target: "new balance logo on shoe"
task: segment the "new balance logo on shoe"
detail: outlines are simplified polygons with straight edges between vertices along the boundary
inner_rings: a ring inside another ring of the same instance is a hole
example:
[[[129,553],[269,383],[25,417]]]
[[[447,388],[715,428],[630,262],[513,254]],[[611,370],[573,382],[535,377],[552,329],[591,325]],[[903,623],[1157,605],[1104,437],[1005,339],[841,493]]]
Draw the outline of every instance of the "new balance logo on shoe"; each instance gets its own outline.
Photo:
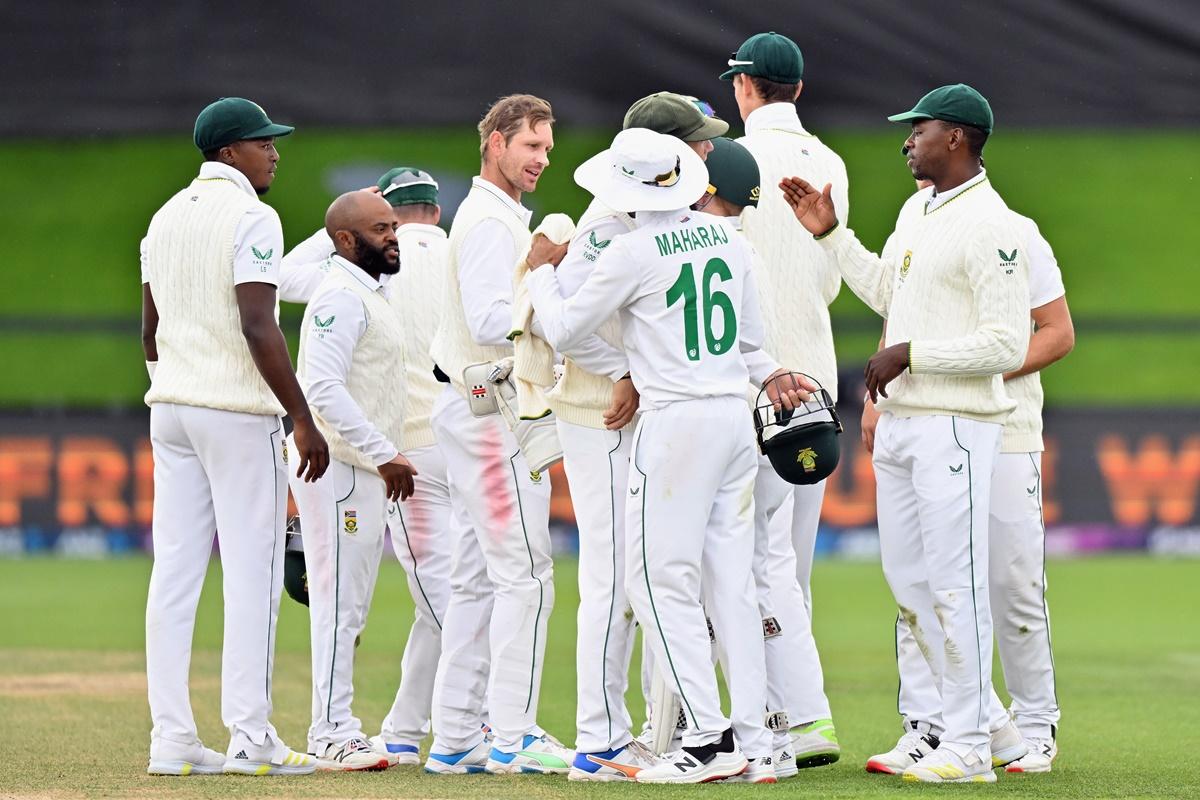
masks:
[[[674,762],[673,766],[674,766],[682,772],[685,772],[689,769],[697,767],[700,765],[690,756],[685,754],[683,760],[678,762]]]
[[[239,759],[248,760],[248,756],[245,750],[241,750],[235,755],[235,759]]]

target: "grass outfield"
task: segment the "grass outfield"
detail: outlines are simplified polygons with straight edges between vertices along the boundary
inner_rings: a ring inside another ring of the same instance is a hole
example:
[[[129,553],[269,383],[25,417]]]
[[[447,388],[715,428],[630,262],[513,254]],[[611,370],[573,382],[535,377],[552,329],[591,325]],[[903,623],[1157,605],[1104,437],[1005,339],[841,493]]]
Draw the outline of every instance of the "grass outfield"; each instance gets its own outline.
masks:
[[[5,365],[18,379],[0,384],[0,406],[138,404],[145,385],[136,326],[139,304],[137,246],[155,209],[194,175],[198,160],[185,135],[96,140],[38,142],[0,141],[7,191],[0,194],[0,215],[17,234],[9,240],[11,264],[0,300],[0,316],[23,320],[5,331]],[[1081,320],[1102,318],[1194,321],[1200,317],[1200,228],[1192,223],[1196,181],[1200,178],[1200,137],[1185,132],[1039,132],[1002,130],[986,148],[992,179],[1010,205],[1038,221],[1062,263],[1073,313]],[[446,131],[390,131],[342,132],[305,129],[282,141],[279,179],[266,199],[279,211],[288,244],[297,243],[319,226],[331,195],[330,171],[356,164],[371,170],[400,161],[422,165],[447,182],[463,182],[477,170],[477,140],[469,125]],[[1122,403],[1200,404],[1200,361],[1194,332],[1089,335],[1085,326],[1074,355],[1044,375],[1048,400],[1088,406]],[[831,131],[825,138],[847,161],[853,207],[849,222],[867,245],[880,249],[912,184],[898,153],[904,130],[893,126],[865,132]],[[529,201],[538,216],[554,209],[579,214],[588,198],[570,179],[574,166],[606,143],[607,135],[560,126],[550,168]],[[128,330],[79,333],[58,330],[54,321],[65,316],[127,321]],[[834,306],[835,324],[873,319],[873,314],[844,287]],[[863,361],[873,350],[871,337],[855,334],[839,346],[845,360]],[[285,311],[284,328],[290,333],[298,328],[299,311]],[[1134,191],[1154,202],[1125,202]]]
[[[775,787],[654,787],[570,784],[557,776],[432,777],[410,767],[369,774],[256,779],[239,777],[153,778],[145,775],[149,724],[143,669],[143,611],[150,564],[145,558],[97,562],[52,560],[0,561],[0,717],[5,721],[0,743],[0,797],[267,797],[514,798],[628,796],[686,797],[768,792],[775,796],[874,797],[972,792],[977,789],[915,786],[862,771],[867,755],[890,747],[898,734],[891,621],[894,611],[878,565],[824,561],[815,570],[816,633],[821,645],[829,693],[844,751],[839,764],[807,771]],[[1049,569],[1060,701],[1064,709],[1060,756],[1052,774],[1039,776],[1000,775],[999,783],[980,792],[1033,797],[1194,797],[1200,795],[1200,775],[1195,768],[1195,722],[1200,716],[1200,630],[1191,614],[1200,604],[1195,562],[1125,557],[1051,562]],[[412,612],[400,568],[390,560],[383,568],[370,622],[357,656],[357,710],[371,734],[389,708],[398,677],[400,652]],[[558,607],[552,617],[540,722],[567,743],[573,739],[575,562],[558,564]],[[307,614],[286,598],[280,620],[275,680],[275,725],[289,744],[303,748],[309,707]],[[219,721],[220,571],[214,566],[201,602],[191,693],[201,734],[210,746],[223,750],[227,737]],[[640,699],[631,707],[639,719]]]

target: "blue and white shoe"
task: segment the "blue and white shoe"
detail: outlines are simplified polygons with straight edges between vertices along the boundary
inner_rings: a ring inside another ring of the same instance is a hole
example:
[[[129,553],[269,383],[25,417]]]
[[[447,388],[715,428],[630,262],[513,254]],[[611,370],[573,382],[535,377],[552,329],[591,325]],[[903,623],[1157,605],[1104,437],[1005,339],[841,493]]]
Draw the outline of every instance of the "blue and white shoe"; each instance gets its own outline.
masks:
[[[488,758],[491,747],[486,741],[481,741],[471,749],[455,753],[439,753],[431,751],[424,765],[424,770],[429,773],[438,774],[476,774],[485,772],[485,768],[489,762]]]
[[[418,746],[410,744],[400,744],[387,742],[382,734],[370,738],[369,742],[374,752],[388,757],[390,765],[418,765],[420,762]]]
[[[656,765],[661,760],[651,750],[639,741],[635,739],[626,746],[609,751],[592,753],[577,752],[567,777],[571,781],[595,781],[599,782],[634,781],[642,769]]]
[[[547,733],[540,735],[531,734],[524,735],[521,749],[516,752],[504,752],[492,746],[486,765],[487,772],[494,774],[527,773],[548,774],[564,774],[569,772],[575,753]]]

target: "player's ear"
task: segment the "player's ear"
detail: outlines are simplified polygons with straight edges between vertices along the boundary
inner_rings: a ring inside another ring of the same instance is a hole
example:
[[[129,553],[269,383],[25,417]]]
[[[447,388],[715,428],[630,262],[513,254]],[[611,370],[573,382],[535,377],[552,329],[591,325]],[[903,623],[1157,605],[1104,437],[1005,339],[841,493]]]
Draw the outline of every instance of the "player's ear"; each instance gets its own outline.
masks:
[[[503,151],[505,143],[504,135],[500,131],[496,130],[490,133],[488,139],[487,150],[490,158],[494,159],[498,157]]]
[[[803,82],[798,80],[793,100],[794,103],[798,99],[802,92],[803,88]]]

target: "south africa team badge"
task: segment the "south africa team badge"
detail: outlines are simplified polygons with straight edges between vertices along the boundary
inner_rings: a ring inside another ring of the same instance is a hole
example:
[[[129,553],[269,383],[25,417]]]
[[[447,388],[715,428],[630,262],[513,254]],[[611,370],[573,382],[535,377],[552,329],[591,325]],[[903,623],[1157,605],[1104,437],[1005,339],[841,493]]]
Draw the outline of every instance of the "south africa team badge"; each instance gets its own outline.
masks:
[[[907,250],[904,255],[901,267],[899,272],[899,276],[901,280],[905,279],[911,266],[912,254],[912,250]]]
[[[288,449],[287,442],[286,438],[282,440],[282,458],[283,464],[287,465],[289,460],[288,453]]]
[[[347,534],[357,534],[357,524],[356,511],[352,510],[346,510],[344,513],[344,532]]]

